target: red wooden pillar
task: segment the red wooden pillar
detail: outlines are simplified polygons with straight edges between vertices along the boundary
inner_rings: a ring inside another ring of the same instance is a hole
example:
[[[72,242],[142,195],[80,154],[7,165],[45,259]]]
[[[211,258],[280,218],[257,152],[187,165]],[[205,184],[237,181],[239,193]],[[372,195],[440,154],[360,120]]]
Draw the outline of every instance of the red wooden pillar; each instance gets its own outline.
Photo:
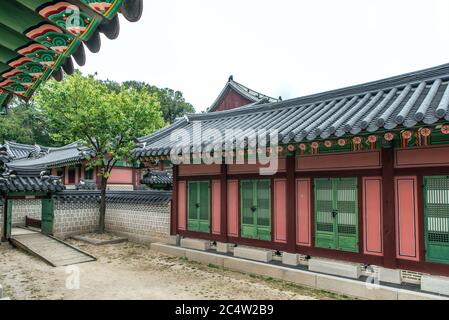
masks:
[[[383,241],[384,263],[384,267],[393,269],[396,268],[396,240],[395,229],[396,231],[395,222],[395,201],[394,160],[394,148],[387,148],[382,150],[382,170],[383,210]]]
[[[224,243],[228,243],[228,229],[227,231],[228,221],[227,206],[228,200],[227,189],[228,185],[227,172],[227,165],[222,163],[221,168],[221,176],[220,181],[221,187],[220,185],[221,197],[221,222],[220,226],[221,230],[220,235],[220,241]]]
[[[287,215],[286,219],[287,231],[287,251],[291,253],[296,253],[296,238],[297,240],[296,231],[296,180],[295,176],[296,166],[296,157],[293,155],[291,155],[286,158],[287,163],[286,167],[287,171]]]
[[[137,189],[136,176],[136,167],[135,169],[133,165],[132,172],[132,181],[133,189],[135,190]]]
[[[178,182],[179,166],[175,165],[174,167],[173,165],[173,190],[172,194],[171,215],[171,221],[170,225],[171,235],[177,235],[178,231],[178,189],[179,191]]]
[[[138,168],[133,167],[132,170],[132,182],[134,190],[137,190],[140,184],[141,170],[142,169]]]

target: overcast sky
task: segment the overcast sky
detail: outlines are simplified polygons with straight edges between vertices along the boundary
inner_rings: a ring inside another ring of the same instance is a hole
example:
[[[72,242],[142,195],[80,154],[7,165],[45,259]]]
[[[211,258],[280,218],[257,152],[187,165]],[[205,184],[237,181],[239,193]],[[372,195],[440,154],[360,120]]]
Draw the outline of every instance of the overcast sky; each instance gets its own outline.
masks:
[[[99,78],[119,81],[138,80],[162,87],[169,87],[183,92],[187,100],[193,104],[198,111],[203,111],[210,106],[220,92],[231,74],[235,80],[263,93],[275,97],[282,96],[287,99],[379,79],[449,62],[449,0],[195,0],[144,0],[144,14],[140,22],[131,24],[121,18],[121,33],[118,40],[111,41],[104,38],[100,54],[89,54],[87,64],[82,70],[85,74],[97,72]]]

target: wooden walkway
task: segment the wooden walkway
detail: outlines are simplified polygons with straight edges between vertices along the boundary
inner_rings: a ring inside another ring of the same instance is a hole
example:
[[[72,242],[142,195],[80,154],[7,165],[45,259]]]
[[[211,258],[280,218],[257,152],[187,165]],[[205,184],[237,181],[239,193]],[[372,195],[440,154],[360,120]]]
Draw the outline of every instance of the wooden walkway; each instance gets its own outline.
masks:
[[[37,232],[29,231],[18,231],[12,233],[11,242],[14,246],[40,258],[52,266],[55,267],[72,265],[89,262],[97,260],[91,255],[64,242],[55,238],[47,236]]]

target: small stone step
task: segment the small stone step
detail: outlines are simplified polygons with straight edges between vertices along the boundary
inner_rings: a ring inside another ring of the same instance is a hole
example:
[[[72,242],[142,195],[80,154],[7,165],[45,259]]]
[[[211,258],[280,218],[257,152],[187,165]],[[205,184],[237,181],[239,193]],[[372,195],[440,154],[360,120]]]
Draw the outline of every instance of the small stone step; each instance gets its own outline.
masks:
[[[273,260],[273,252],[268,250],[261,249],[242,246],[237,246],[239,247],[234,248],[234,256],[240,258],[263,262],[269,262]]]
[[[181,247],[189,249],[204,251],[210,250],[211,246],[211,245],[210,241],[205,240],[193,239],[187,238],[185,238],[181,240]]]
[[[378,270],[379,281],[387,283],[398,284],[398,285],[402,283],[401,272],[400,270],[390,269],[379,267]]]
[[[309,259],[309,271],[317,272],[327,274],[345,277],[348,278],[356,279],[360,278],[361,274],[361,266],[358,264],[349,263],[332,260],[316,258]]]
[[[230,252],[230,247],[231,245],[227,243],[225,243],[217,242],[217,252],[220,253],[224,253],[226,254]]]
[[[421,279],[421,290],[427,292],[445,295],[449,296],[449,278],[443,277],[432,276],[428,275],[424,275]]]
[[[285,252],[282,255],[282,263],[289,266],[298,266],[300,263],[298,254],[293,254]]]

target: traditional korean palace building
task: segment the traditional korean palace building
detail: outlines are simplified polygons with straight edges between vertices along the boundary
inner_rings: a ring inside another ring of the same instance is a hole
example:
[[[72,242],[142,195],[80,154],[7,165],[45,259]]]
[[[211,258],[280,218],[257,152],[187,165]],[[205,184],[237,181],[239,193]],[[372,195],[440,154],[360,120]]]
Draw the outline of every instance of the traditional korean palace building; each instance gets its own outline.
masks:
[[[169,127],[141,140],[134,154],[145,163],[172,159],[174,184],[171,225],[172,235],[238,245],[265,248],[302,256],[328,258],[409,271],[449,276],[449,64],[378,81],[284,101],[262,97],[256,101],[247,97],[255,92],[236,86],[232,78],[218,99],[208,113],[187,115]],[[239,129],[243,138],[246,130],[277,130],[278,146],[268,147],[247,139],[236,146],[231,144],[241,136],[221,141],[215,138],[230,129]],[[278,157],[278,170],[272,175],[261,174],[262,164],[253,162],[255,155]],[[218,163],[209,164],[201,155],[209,147],[223,147],[224,152],[216,151],[212,155]],[[246,158],[244,165],[234,163],[237,156]],[[216,130],[214,138],[205,134],[208,128]],[[178,164],[181,153],[185,161]]]
[[[59,148],[52,148],[20,144],[6,141],[4,145],[0,145],[0,213],[0,242],[12,239],[14,227],[32,227],[47,235],[53,235],[63,239],[70,236],[98,230],[100,193],[97,189],[97,169],[88,167],[86,163],[96,155],[91,150],[76,142]],[[169,172],[152,171],[144,172],[140,166],[137,161],[135,165],[123,163],[114,168],[109,179],[107,197],[107,230],[120,233],[138,242],[146,243],[168,236],[171,192],[158,190],[170,190],[172,182]]]
[[[62,182],[68,189],[95,190],[100,182],[97,173],[97,168],[89,168],[88,161],[96,155],[88,148],[84,147],[79,143],[74,143],[58,148],[51,148],[39,146],[25,145],[12,142],[7,142],[2,146],[0,146],[0,154],[9,170],[22,172],[25,171],[47,172],[53,176],[61,177]],[[140,186],[142,173],[140,167],[140,163],[132,163],[120,162],[112,171],[108,186],[108,190],[135,190]]]

